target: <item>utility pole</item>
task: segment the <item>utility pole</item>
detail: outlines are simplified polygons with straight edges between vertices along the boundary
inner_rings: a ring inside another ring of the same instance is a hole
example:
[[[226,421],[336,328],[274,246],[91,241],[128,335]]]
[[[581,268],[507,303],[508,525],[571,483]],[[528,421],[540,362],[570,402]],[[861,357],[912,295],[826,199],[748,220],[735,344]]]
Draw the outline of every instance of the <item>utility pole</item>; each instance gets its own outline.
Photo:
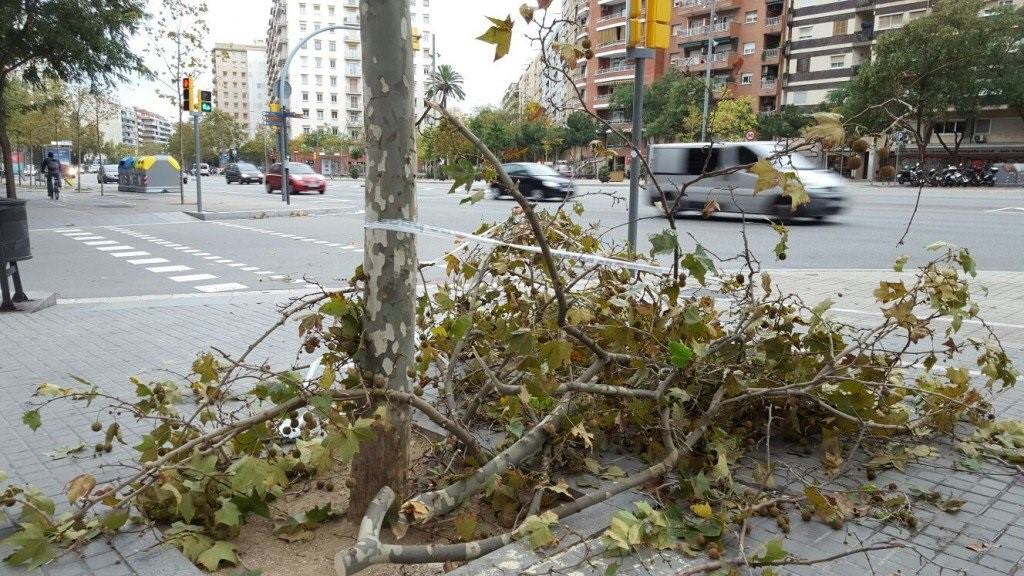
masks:
[[[708,30],[708,43],[705,58],[706,62],[705,79],[705,87],[702,122],[701,137],[702,142],[707,140],[707,135],[709,116],[710,100],[712,88],[711,83],[711,72],[713,49],[715,19],[716,17],[716,0],[708,0],[711,5],[711,9],[709,22],[707,26]]]
[[[200,134],[200,112],[197,110],[192,113],[193,119],[195,150],[195,177],[197,197],[197,211],[201,213],[203,211],[202,206],[201,181],[201,171],[199,168],[201,161]]]

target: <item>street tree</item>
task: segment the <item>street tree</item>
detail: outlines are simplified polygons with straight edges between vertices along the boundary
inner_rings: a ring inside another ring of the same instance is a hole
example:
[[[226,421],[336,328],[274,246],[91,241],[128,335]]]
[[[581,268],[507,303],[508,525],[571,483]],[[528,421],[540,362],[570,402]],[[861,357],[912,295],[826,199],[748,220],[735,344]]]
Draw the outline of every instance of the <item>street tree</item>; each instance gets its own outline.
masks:
[[[799,137],[803,131],[812,121],[810,117],[801,111],[799,107],[792,105],[783,105],[777,113],[769,114],[762,114],[758,116],[758,125],[756,129],[759,138],[766,139],[791,139]]]
[[[786,291],[761,267],[757,251],[785,260],[786,251],[803,249],[781,224],[771,226],[777,245],[717,258],[698,243],[689,250],[673,227],[651,236],[651,258],[611,258],[622,252],[572,216],[585,208],[542,210],[523,195],[497,158],[456,114],[433,102],[427,104],[469,140],[516,202],[514,215],[486,227],[487,241],[445,255],[442,278],[416,297],[415,223],[412,61],[408,3],[403,0],[361,0],[368,108],[365,260],[345,288],[302,295],[283,308],[281,318],[257,343],[297,319],[303,358],[280,370],[249,358],[257,344],[236,356],[217,351],[198,356],[184,382],[133,380],[136,398],[119,398],[79,378],[76,388],[43,383],[22,422],[33,428],[43,425],[44,405],[66,399],[86,404],[105,421],[93,424],[101,453],[122,437],[121,418],[143,423],[134,466],[113,482],[85,472],[68,483],[66,514],[38,489],[8,486],[0,497],[20,515],[8,562],[38,567],[53,557],[52,542],[71,546],[121,529],[137,511],[170,525],[164,537],[209,571],[239,562],[230,539],[251,515],[268,516],[298,482],[309,492],[311,478],[334,480],[338,464],[352,463],[349,514],[360,518],[357,542],[335,555],[335,574],[349,576],[377,563],[465,562],[522,538],[536,550],[561,545],[563,520],[631,490],[649,490],[652,502],[616,512],[600,542],[610,555],[682,552],[707,558],[686,574],[821,563],[842,555],[806,560],[787,551],[781,536],[751,551],[742,542],[759,515],[786,534],[790,510],[836,531],[865,518],[913,530],[921,504],[957,510],[964,502],[893,482],[866,485],[850,473],[862,452],[870,474],[929,457],[937,443],[957,439],[963,466],[974,469],[1021,457],[1012,447],[1024,444],[1024,423],[995,420],[988,394],[1013,385],[1019,375],[971,293],[975,265],[969,250],[940,242],[930,247],[936,255],[911,272],[904,257],[874,291],[877,313],[851,320],[828,299],[812,303]],[[409,412],[413,408],[446,432],[417,491],[407,483]],[[764,157],[752,167],[765,189],[779,187],[794,210],[810,200],[796,174],[783,173]],[[275,517],[274,532],[285,539],[303,539],[335,513],[329,506]],[[459,543],[391,544],[380,538],[385,519],[399,539],[409,525],[452,526]],[[848,135],[836,116],[818,114],[800,146],[836,148]],[[806,469],[787,471],[778,462],[779,440],[819,452]],[[483,38],[507,52],[509,21],[496,19]],[[634,454],[637,468],[629,472],[598,459],[609,451]],[[885,543],[849,547],[848,554],[886,550],[899,544]],[[568,474],[592,475],[603,483],[567,485]],[[775,478],[783,473],[800,488],[790,495]],[[737,167],[708,173],[725,176],[741,170]],[[299,373],[318,361],[322,372]],[[470,183],[460,174],[452,190]],[[739,549],[724,553],[738,534]]]
[[[979,17],[985,2],[981,0],[941,0],[936,2],[930,14],[910,22],[899,29],[887,31],[878,39],[872,60],[862,65],[850,87],[853,105],[867,110],[883,112],[889,123],[884,132],[894,129],[907,130],[914,136],[922,162],[925,150],[939,126],[939,142],[948,153],[955,157],[989,94],[993,92],[997,77],[1003,73],[1002,62],[1019,35],[1000,18]],[[951,140],[943,135],[945,123],[953,119],[966,120],[967,127],[958,129]]]
[[[663,75],[644,88],[644,130],[648,137],[657,141],[678,141],[693,138],[699,129],[699,121],[694,128],[693,113],[699,112],[703,96],[704,87],[702,81],[671,66]],[[633,84],[623,84],[614,89],[611,100],[612,105],[623,110],[627,117],[631,117],[633,104]]]
[[[118,81],[126,81],[130,74],[146,71],[144,67],[128,46],[128,42],[141,25],[146,4],[140,0],[113,0],[101,3],[80,2],[76,0],[52,0],[45,2],[9,2],[5,4],[3,21],[0,25],[0,149],[5,173],[13,174],[10,139],[8,133],[8,106],[6,98],[10,84],[19,77],[32,85],[47,79],[55,79],[70,83],[88,83],[106,87]],[[7,178],[6,191],[9,198],[16,198],[15,180]],[[53,25],[53,14],[61,14],[60,25]]]
[[[584,151],[588,149],[590,143],[600,136],[596,122],[591,115],[581,111],[575,111],[566,116],[565,128],[564,133],[565,145],[576,152],[577,156],[577,160],[581,159]]]
[[[465,97],[465,92],[462,86],[464,81],[461,74],[455,71],[453,67],[447,64],[440,64],[432,74],[428,82],[426,90],[426,98],[432,100],[438,101],[443,106],[447,104],[449,98],[455,101],[462,101]]]
[[[755,103],[752,97],[743,97],[735,98],[727,94],[717,102],[711,112],[709,124],[709,131],[713,138],[720,141],[739,141],[743,139],[746,132],[755,129],[758,124],[757,114],[754,110]],[[691,113],[690,122],[694,125],[698,125],[699,117]]]
[[[477,110],[475,115],[468,119],[468,124],[473,132],[492,150],[503,160],[519,159],[521,155],[517,147],[518,129],[520,124],[518,114],[498,108],[486,107]],[[451,138],[465,139],[456,131]],[[476,151],[469,150],[470,155]]]

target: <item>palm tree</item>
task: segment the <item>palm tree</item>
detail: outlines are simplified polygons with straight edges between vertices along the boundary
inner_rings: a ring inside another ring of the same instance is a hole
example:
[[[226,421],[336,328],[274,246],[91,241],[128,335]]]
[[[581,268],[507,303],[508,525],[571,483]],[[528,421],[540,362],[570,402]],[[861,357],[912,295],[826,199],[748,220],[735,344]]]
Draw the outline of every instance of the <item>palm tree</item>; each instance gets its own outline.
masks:
[[[445,64],[441,64],[431,76],[427,86],[426,97],[431,100],[438,99],[441,106],[444,108],[449,97],[455,100],[463,100],[465,97],[465,93],[462,87],[463,77],[449,65]]]

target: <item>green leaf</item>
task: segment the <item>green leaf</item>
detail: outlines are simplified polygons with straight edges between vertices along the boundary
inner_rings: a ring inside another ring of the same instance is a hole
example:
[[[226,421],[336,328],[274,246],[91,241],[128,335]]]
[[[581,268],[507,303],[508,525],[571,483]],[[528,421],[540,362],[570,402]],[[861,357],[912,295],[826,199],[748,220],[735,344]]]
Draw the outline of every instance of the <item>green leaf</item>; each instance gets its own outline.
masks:
[[[659,233],[648,236],[652,246],[650,253],[653,257],[658,254],[672,253],[680,247],[677,236],[674,230],[667,229]]]
[[[530,329],[526,328],[522,328],[512,333],[508,340],[508,346],[510,351],[519,356],[523,357],[532,355],[537,345],[537,341]]]
[[[670,342],[669,346],[671,354],[671,361],[672,365],[681,368],[686,368],[691,361],[694,353],[690,348],[683,343],[678,341],[674,342]]]
[[[55,552],[41,526],[31,523],[21,524],[22,529],[4,540],[2,544],[6,546],[14,547],[15,551],[5,558],[5,562],[12,565],[28,564],[28,570],[32,571],[54,558]]]
[[[457,340],[462,339],[468,331],[472,324],[473,319],[471,314],[467,313],[462,315],[456,319],[451,328],[452,337]]]
[[[682,265],[689,271],[690,275],[696,278],[701,285],[707,283],[705,279],[707,274],[715,271],[715,266],[702,246],[698,244],[693,253],[686,254],[682,261]]]
[[[909,255],[903,255],[896,260],[894,264],[894,271],[899,272],[903,272],[906,264],[909,260]]]
[[[461,541],[468,542],[472,540],[475,533],[478,520],[475,514],[464,513],[455,518],[455,525],[456,531]]]
[[[448,193],[454,193],[461,185],[468,193],[476,177],[476,169],[474,165],[465,158],[459,158],[458,160],[445,166],[444,169],[445,174],[453,178],[453,183]]]
[[[112,532],[119,530],[127,521],[130,516],[128,511],[121,512],[115,509],[111,511],[103,517],[102,521],[103,527]]]
[[[542,362],[546,362],[550,370],[556,370],[569,364],[571,360],[572,344],[565,340],[553,340],[540,345],[539,357]]]
[[[222,561],[233,565],[237,564],[237,559],[235,545],[226,541],[217,541],[211,548],[200,554],[197,561],[209,571],[217,570]]]
[[[495,55],[494,60],[497,61],[508,53],[510,46],[512,35],[513,21],[509,15],[505,20],[501,20],[490,17],[486,17],[494,24],[483,34],[476,39],[495,45]]]
[[[30,410],[32,411],[25,412],[22,419],[23,423],[29,427],[33,431],[37,430],[42,424],[40,415],[38,410]]]
[[[760,549],[764,551],[751,557],[752,562],[759,563],[770,563],[787,558],[790,554],[783,549],[783,540],[781,538],[771,540],[762,545]]]
[[[484,199],[485,193],[482,189],[472,193],[466,197],[460,200],[460,205],[466,204],[468,203],[472,205],[477,203]]]
[[[605,576],[615,576],[621,566],[617,563],[614,562],[609,564],[606,568],[605,572]]]

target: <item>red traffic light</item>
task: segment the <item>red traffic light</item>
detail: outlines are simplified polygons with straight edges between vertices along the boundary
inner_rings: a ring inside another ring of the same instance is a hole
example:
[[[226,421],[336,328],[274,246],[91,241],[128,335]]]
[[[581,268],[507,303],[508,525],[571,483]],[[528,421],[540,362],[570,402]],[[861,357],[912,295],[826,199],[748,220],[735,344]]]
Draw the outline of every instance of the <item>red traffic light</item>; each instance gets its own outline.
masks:
[[[191,78],[187,77],[186,77],[182,79],[182,88],[187,90],[191,88],[190,83],[191,85]]]

